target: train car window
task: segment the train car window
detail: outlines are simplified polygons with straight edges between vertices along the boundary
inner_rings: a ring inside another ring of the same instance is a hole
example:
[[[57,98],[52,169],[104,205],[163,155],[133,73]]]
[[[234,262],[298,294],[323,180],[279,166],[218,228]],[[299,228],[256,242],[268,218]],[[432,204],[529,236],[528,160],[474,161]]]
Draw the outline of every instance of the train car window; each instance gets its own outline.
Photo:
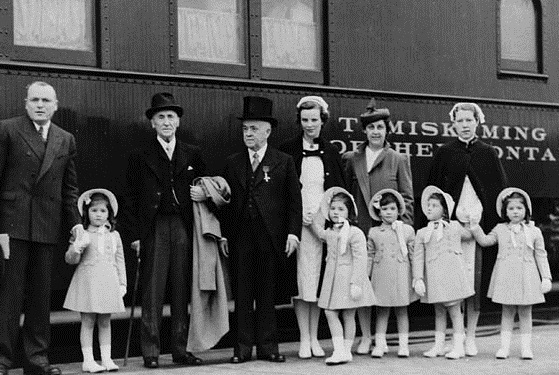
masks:
[[[95,15],[94,0],[13,0],[13,60],[33,61],[96,66],[95,35],[94,19]]]
[[[179,59],[232,64],[244,64],[244,25],[242,21],[240,7],[236,0],[178,0],[178,15]]]
[[[176,16],[171,14],[176,20],[177,28],[176,33],[177,61],[171,61],[171,71],[189,74],[199,74],[256,79],[264,79],[301,82],[323,83],[323,5],[325,0],[177,0]]]
[[[500,44],[500,68],[504,70],[518,71],[536,73],[541,73],[541,14],[539,2],[531,0],[501,0],[499,10],[500,36],[499,40]]]

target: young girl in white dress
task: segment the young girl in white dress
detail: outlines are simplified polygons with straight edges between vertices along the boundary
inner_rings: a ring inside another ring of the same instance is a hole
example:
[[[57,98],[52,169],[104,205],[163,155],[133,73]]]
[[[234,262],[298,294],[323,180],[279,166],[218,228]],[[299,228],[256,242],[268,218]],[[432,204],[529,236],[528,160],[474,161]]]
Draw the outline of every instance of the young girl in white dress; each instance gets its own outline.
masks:
[[[413,287],[423,303],[434,304],[435,314],[435,345],[423,355],[427,357],[445,356],[449,359],[457,359],[465,356],[464,344],[465,334],[461,303],[466,298],[474,294],[473,286],[468,282],[465,262],[462,252],[461,240],[473,238],[470,231],[462,226],[458,221],[449,221],[450,214],[454,208],[454,202],[451,196],[435,186],[427,186],[422,193],[421,204],[423,212],[429,221],[428,225],[417,232],[412,263],[413,273]],[[454,331],[453,338],[453,347],[451,351],[445,354],[444,347],[447,309],[451,318]]]
[[[521,359],[533,359],[531,345],[532,319],[532,305],[545,302],[544,294],[551,290],[551,275],[541,231],[530,219],[532,210],[530,198],[526,192],[517,188],[511,187],[503,190],[499,195],[496,202],[497,212],[507,222],[499,224],[486,236],[480,226],[472,226],[471,230],[477,242],[483,247],[498,244],[498,253],[496,262],[494,266],[488,291],[488,296],[493,302],[502,304],[501,335],[501,346],[495,356],[500,359],[508,358],[515,315],[518,311],[519,318],[521,342]]]
[[[374,195],[369,204],[369,213],[373,220],[381,221],[381,225],[370,228],[367,241],[368,252],[374,257],[370,273],[374,293],[377,300],[376,307],[376,322],[375,345],[371,353],[371,357],[380,358],[389,350],[385,339],[391,306],[394,308],[397,319],[399,338],[398,357],[409,357],[408,339],[409,335],[409,323],[407,306],[418,298],[412,287],[411,261],[415,237],[414,228],[397,219],[405,212],[405,203],[401,194],[393,189],[382,189]]]
[[[357,218],[357,209],[352,196],[344,189],[340,187],[332,187],[325,192],[320,206],[320,210],[312,224],[312,229],[322,241],[327,243],[327,254],[325,271],[318,303],[319,307],[325,309],[325,313],[331,333],[334,350],[332,356],[326,359],[326,364],[334,364],[345,363],[352,360],[351,348],[355,337],[356,326],[355,321],[355,313],[357,307],[374,305],[375,301],[372,287],[367,276],[367,258],[366,239],[364,233],[356,226],[349,223]],[[331,227],[324,229],[322,225],[325,217]],[[343,327],[338,314],[342,314],[344,322]]]
[[[81,322],[80,341],[84,360],[82,366],[82,371],[92,373],[106,371],[117,371],[119,368],[111,358],[111,329],[110,320],[111,314],[125,311],[122,297],[126,294],[127,285],[123,249],[120,235],[114,229],[115,217],[118,210],[117,200],[113,193],[105,189],[92,189],[83,193],[78,200],[78,209],[82,217],[85,230],[78,238],[71,238],[69,248],[65,255],[66,262],[70,264],[78,264],[71,281],[63,307],[81,313]],[[102,365],[95,362],[92,351],[94,326],[97,321]]]

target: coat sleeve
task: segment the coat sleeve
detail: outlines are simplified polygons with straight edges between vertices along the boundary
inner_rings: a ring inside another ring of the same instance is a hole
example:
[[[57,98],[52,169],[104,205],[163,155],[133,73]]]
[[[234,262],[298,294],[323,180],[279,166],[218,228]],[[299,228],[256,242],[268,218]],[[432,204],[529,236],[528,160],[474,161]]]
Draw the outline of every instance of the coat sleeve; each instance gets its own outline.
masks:
[[[400,160],[398,164],[398,191],[402,196],[404,200],[406,207],[405,213],[402,215],[402,219],[405,223],[414,226],[414,197],[412,177],[410,162],[409,156],[400,154]]]
[[[287,163],[287,198],[288,230],[288,234],[293,234],[299,239],[301,239],[302,222],[302,204],[301,187],[292,156],[288,156]]]
[[[81,223],[80,216],[77,207],[77,203],[79,192],[77,174],[75,162],[77,153],[75,139],[73,135],[69,135],[69,158],[64,172],[61,191],[62,195],[62,200],[66,217],[69,225],[72,227],[77,224]]]
[[[120,285],[126,287],[127,285],[127,280],[125,264],[125,259],[123,249],[122,241],[120,236],[118,232],[115,231],[111,233],[115,238],[116,245],[117,249],[116,248],[115,258],[117,269],[118,276]]]
[[[367,244],[366,239],[364,233],[360,229],[356,227],[352,227],[352,231],[353,233],[349,242],[350,249],[352,256],[353,260],[352,265],[353,265],[351,278],[351,284],[354,284],[358,286],[363,287],[362,283],[366,280],[368,280],[367,275]]]
[[[0,121],[0,181],[3,181],[4,177],[4,170],[6,163],[8,155],[9,150],[8,143],[9,141],[8,136],[7,127],[4,122]]]
[[[373,237],[373,230],[371,227],[370,229],[367,236],[367,273],[371,278],[372,274],[373,268],[374,265],[373,260],[377,250],[375,244]]]
[[[408,258],[410,262],[413,262],[414,252],[415,237],[415,233],[413,227],[409,226],[404,226],[404,228],[406,228],[405,238],[408,251]]]
[[[413,255],[412,268],[413,280],[424,279],[425,249],[425,244],[423,240],[423,231],[419,230],[417,234],[415,239]]]
[[[487,235],[484,233],[482,228],[478,225],[471,229],[471,231],[473,236],[478,244],[483,247],[487,247],[495,245],[498,241],[498,237],[496,231],[497,228],[495,228]]]
[[[540,229],[535,226],[533,229],[535,233],[534,252],[535,257],[539,272],[542,279],[546,278],[551,280],[552,278],[548,261],[547,253],[544,246],[544,241],[542,233]]]

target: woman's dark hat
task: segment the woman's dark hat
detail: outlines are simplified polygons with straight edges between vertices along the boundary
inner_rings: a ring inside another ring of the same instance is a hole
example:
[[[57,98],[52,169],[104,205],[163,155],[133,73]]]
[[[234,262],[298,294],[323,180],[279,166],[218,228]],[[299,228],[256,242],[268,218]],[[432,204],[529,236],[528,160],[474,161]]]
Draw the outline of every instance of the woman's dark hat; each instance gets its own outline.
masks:
[[[183,111],[182,107],[176,103],[174,96],[171,93],[164,92],[160,93],[156,93],[152,98],[151,103],[151,107],[145,113],[147,118],[151,120],[154,114],[160,111],[165,110],[172,110],[177,113],[178,117],[182,117]]]
[[[238,117],[238,119],[243,120],[257,120],[266,121],[270,123],[272,127],[276,127],[278,125],[278,121],[272,116],[272,111],[273,103],[270,99],[261,97],[248,96],[243,98],[243,113],[242,117]]]
[[[366,108],[367,110],[366,112],[360,115],[360,118],[363,129],[369,124],[379,120],[387,120],[390,116],[390,111],[386,108],[376,108],[376,102],[374,98],[371,98]]]

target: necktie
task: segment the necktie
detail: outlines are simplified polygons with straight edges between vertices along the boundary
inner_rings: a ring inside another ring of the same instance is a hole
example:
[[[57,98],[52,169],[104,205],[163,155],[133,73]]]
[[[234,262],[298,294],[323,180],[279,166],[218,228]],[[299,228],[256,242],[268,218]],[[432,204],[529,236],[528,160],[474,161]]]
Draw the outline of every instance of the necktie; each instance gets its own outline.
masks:
[[[252,168],[253,173],[257,168],[259,164],[259,157],[257,153],[254,153],[253,157]]]
[[[165,148],[166,153],[170,161],[171,159],[172,161],[172,151],[170,145],[166,145]]]
[[[44,128],[43,126],[39,126],[37,131],[44,143],[45,141],[46,143],[46,138],[44,134]]]

